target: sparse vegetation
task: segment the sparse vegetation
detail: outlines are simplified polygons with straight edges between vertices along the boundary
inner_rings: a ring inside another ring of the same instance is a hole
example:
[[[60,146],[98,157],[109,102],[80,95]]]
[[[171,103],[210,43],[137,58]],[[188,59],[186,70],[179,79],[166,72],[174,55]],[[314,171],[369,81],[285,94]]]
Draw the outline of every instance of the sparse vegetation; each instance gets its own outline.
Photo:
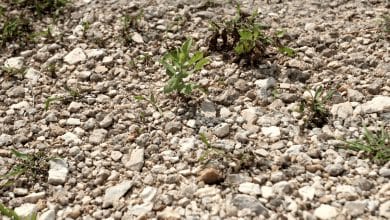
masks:
[[[192,40],[188,39],[182,46],[171,51],[165,54],[161,60],[162,65],[166,68],[166,72],[169,77],[167,84],[164,88],[164,93],[171,93],[175,91],[177,94],[181,94],[188,95],[195,89],[200,88],[198,85],[187,81],[189,76],[201,70],[203,66],[209,63],[208,59],[203,57],[203,52],[197,51],[191,56],[190,51],[192,44]]]
[[[140,95],[134,96],[135,99],[139,101],[146,101],[150,104],[161,114],[163,114],[162,109],[159,107],[158,102],[153,92],[151,90],[149,97],[144,97],[146,96]]]
[[[37,219],[37,215],[35,212],[32,216],[25,218],[20,217],[15,211],[11,209],[6,207],[4,204],[0,203],[0,214],[9,218],[12,220],[35,220]]]
[[[378,131],[374,132],[364,127],[364,131],[362,139],[350,141],[346,141],[348,148],[358,151],[363,151],[367,157],[371,158],[377,163],[382,164],[390,161],[390,133],[383,127]]]
[[[30,21],[26,19],[22,16],[7,16],[3,13],[0,17],[0,46],[3,47],[8,43],[11,42],[20,42],[22,43],[28,40],[29,35],[32,31],[32,27]]]
[[[301,99],[300,107],[300,111],[304,116],[305,126],[310,128],[317,127],[321,127],[327,123],[329,115],[329,111],[326,106],[327,102],[332,98],[334,92],[330,91],[325,93],[323,86],[319,86],[313,90],[315,91],[307,91],[310,93],[310,97],[306,99],[304,98]]]
[[[256,21],[258,13],[254,12],[251,16],[241,12],[240,7],[237,7],[237,15],[233,19],[223,23],[211,22],[213,32],[209,39],[209,49],[212,51],[219,51],[223,52],[225,57],[237,62],[241,60],[245,60],[252,65],[255,64],[260,63],[261,59],[265,57],[267,48],[271,46],[283,54],[290,56],[294,56],[294,50],[282,44],[281,39],[285,36],[285,31],[280,31],[274,34],[268,34],[265,32],[266,26],[262,25]]]
[[[121,36],[124,41],[125,46],[126,45],[129,45],[132,41],[132,31],[134,30],[139,31],[140,29],[140,21],[142,20],[143,16],[143,11],[141,10],[136,13],[132,14],[127,14],[122,17],[122,23]]]

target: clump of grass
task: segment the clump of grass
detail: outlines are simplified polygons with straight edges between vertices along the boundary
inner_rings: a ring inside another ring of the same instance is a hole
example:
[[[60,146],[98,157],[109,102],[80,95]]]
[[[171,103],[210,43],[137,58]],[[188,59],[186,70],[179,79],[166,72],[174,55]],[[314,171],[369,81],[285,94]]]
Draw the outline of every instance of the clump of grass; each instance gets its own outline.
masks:
[[[19,8],[28,9],[30,10],[38,15],[49,14],[53,15],[55,13],[59,13],[63,7],[67,5],[69,2],[69,0],[20,0],[14,1],[16,0],[11,0],[10,4]]]
[[[160,62],[166,68],[166,73],[169,77],[167,84],[164,88],[164,93],[170,93],[175,92],[180,95],[188,95],[195,89],[200,88],[200,86],[194,83],[188,81],[188,77],[197,72],[201,70],[205,65],[209,63],[208,59],[204,57],[202,51],[197,51],[191,55],[190,51],[192,44],[192,39],[189,39],[184,42],[182,46],[175,49],[171,51],[166,53],[163,57]]]
[[[363,151],[368,157],[373,159],[375,163],[383,164],[390,161],[390,133],[384,129],[384,126],[379,130],[381,131],[373,132],[364,127],[364,131],[362,139],[350,141],[346,141],[347,147],[353,150],[359,151]]]
[[[304,116],[305,126],[309,128],[317,127],[321,127],[328,122],[328,118],[330,114],[326,106],[327,102],[332,98],[334,91],[325,92],[323,87],[321,86],[314,89],[314,95],[310,90],[310,98],[306,99],[302,98],[300,105],[300,111]]]
[[[0,16],[0,46],[2,47],[6,46],[7,43],[14,42],[23,42],[27,40],[29,36],[32,31],[32,27],[30,21],[26,19],[22,16],[8,16],[4,14],[3,14],[1,15]]]
[[[251,16],[241,12],[239,5],[237,8],[237,14],[233,19],[223,23],[211,22],[213,32],[209,39],[209,49],[212,51],[220,51],[224,52],[224,56],[231,59],[236,62],[244,60],[253,65],[259,63],[266,54],[267,48],[276,48],[281,53],[290,56],[294,56],[294,50],[282,44],[281,40],[285,35],[285,31],[279,31],[269,35],[265,30],[267,27],[257,22],[257,12],[253,12]]]
[[[11,186],[18,180],[22,178],[26,178],[28,180],[27,184],[31,184],[35,182],[41,178],[46,177],[49,167],[49,160],[53,158],[47,156],[43,151],[41,151],[34,153],[22,153],[12,148],[11,152],[13,156],[17,159],[17,163],[4,175],[1,175],[0,178],[1,180],[5,180],[5,183],[0,184],[0,188],[4,187]]]

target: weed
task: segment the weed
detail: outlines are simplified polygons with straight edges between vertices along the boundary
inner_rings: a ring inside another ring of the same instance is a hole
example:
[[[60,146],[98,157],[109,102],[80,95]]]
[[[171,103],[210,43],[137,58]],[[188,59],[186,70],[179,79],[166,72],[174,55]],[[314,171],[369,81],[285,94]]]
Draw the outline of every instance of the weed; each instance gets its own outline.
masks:
[[[345,141],[348,147],[353,150],[360,151],[364,152],[376,162],[380,164],[386,163],[386,162],[390,161],[390,133],[383,128],[378,132],[373,132],[364,127],[364,131],[363,136],[360,140]]]
[[[205,163],[211,159],[222,158],[225,153],[223,150],[213,147],[209,142],[205,134],[204,133],[200,133],[199,136],[199,138],[206,147],[206,149],[202,154],[199,159],[200,162],[204,162]]]
[[[26,73],[26,69],[27,69],[26,67],[22,67],[21,69],[6,67],[3,67],[2,70],[6,78],[14,77],[16,78],[21,77],[22,79]]]
[[[9,218],[12,220],[36,220],[37,218],[37,214],[35,213],[30,216],[26,218],[21,218],[15,211],[11,209],[6,207],[4,204],[0,203],[0,214]]]
[[[45,111],[49,111],[48,110],[50,106],[53,101],[61,100],[61,98],[57,97],[49,97],[45,100],[44,107]]]
[[[9,17],[4,15],[4,20],[2,25],[0,25],[1,29],[0,34],[0,46],[2,47],[6,45],[6,43],[13,42],[21,42],[21,43],[27,40],[29,36],[29,33],[32,32],[32,28],[30,22],[26,19],[23,18],[23,16],[15,17]]]
[[[14,182],[22,177],[24,177],[31,181],[27,183],[34,183],[36,180],[46,176],[49,167],[49,163],[48,163],[51,158],[47,156],[44,152],[40,151],[36,153],[30,153],[28,154],[22,153],[12,148],[11,152],[18,160],[17,164],[12,167],[5,175],[1,175],[0,178],[7,181],[4,184],[0,185],[0,188],[13,185]]]
[[[17,1],[12,1],[17,7],[22,8],[26,8],[30,10],[38,15],[49,14],[59,13],[61,9],[69,3],[69,0],[15,0]]]
[[[209,49],[212,51],[225,51],[225,57],[230,58],[237,62],[243,59],[246,60],[252,64],[258,63],[263,56],[264,58],[267,47],[271,46],[276,49],[281,53],[290,56],[294,56],[294,50],[281,44],[281,40],[284,36],[284,31],[280,31],[273,34],[266,35],[265,27],[256,22],[257,12],[252,13],[252,15],[243,14],[238,6],[237,9],[237,14],[233,19],[221,24],[217,24],[216,22],[211,22],[213,32],[209,39]]]
[[[89,29],[90,29],[90,25],[91,25],[88,21],[84,21],[82,22],[83,32],[83,37],[86,38],[86,34]]]
[[[383,20],[382,25],[382,29],[384,33],[385,33],[388,38],[390,37],[390,15],[382,15]]]
[[[162,115],[163,113],[162,109],[159,106],[156,98],[153,92],[150,92],[150,93],[149,97],[147,97],[140,95],[134,96],[135,99],[139,101],[143,101],[144,100],[148,102],[150,104]]]
[[[314,91],[314,95],[312,92],[309,92],[311,97],[307,99],[302,99],[300,105],[300,112],[301,112],[305,115],[304,122],[305,120],[305,125],[310,128],[315,127],[321,127],[327,123],[328,121],[329,111],[326,107],[326,103],[332,98],[334,91],[330,91],[325,94],[322,86],[318,86]]]
[[[131,31],[132,29],[139,30],[140,28],[140,21],[142,20],[143,16],[143,11],[141,10],[135,14],[127,14],[122,17],[122,24],[121,35],[126,45],[130,44],[132,41],[132,36]]]
[[[180,47],[173,50],[169,52],[164,55],[160,62],[166,68],[166,72],[169,77],[167,84],[164,88],[164,93],[171,93],[175,91],[179,94],[187,95],[191,93],[193,89],[200,88],[198,85],[189,82],[185,82],[185,79],[190,76],[194,73],[201,70],[203,66],[209,63],[208,59],[203,57],[203,53],[199,51],[195,52],[191,57],[190,52],[193,40],[189,39]]]

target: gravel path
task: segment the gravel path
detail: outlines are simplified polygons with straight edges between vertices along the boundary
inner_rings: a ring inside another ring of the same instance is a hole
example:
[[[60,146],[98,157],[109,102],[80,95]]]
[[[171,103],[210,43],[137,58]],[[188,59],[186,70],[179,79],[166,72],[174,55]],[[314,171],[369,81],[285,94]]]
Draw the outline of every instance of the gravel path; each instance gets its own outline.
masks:
[[[192,79],[209,89],[209,94],[197,93],[190,99],[186,100],[167,95],[162,92],[167,77],[159,60],[166,51],[181,44],[190,36],[201,51],[206,51],[210,20],[221,21],[232,18],[236,13],[235,5],[225,1],[163,0],[159,1],[95,0],[73,0],[71,5],[58,20],[41,20],[41,27],[51,26],[55,41],[38,43],[31,48],[12,53],[12,44],[0,57],[0,66],[16,69],[27,68],[24,76],[6,77],[4,70],[0,74],[0,174],[5,174],[15,162],[11,149],[26,153],[40,150],[57,159],[51,160],[48,176],[29,185],[21,178],[13,187],[0,191],[0,202],[15,210],[21,216],[37,212],[40,220],[63,219],[211,219],[390,219],[390,163],[376,164],[362,153],[346,149],[344,140],[359,139],[363,134],[365,125],[372,130],[379,128],[390,129],[390,37],[380,30],[383,15],[389,15],[390,2],[385,0],[336,0],[240,1],[243,12],[258,9],[262,23],[274,29],[285,29],[290,39],[288,46],[296,50],[296,56],[292,58],[279,55],[270,56],[258,66],[249,68],[224,60],[221,54],[209,53],[211,63]],[[327,107],[331,113],[327,124],[319,128],[305,128],[302,114],[297,111],[302,97],[307,96],[307,90],[320,85],[336,92]],[[125,43],[122,35],[123,15],[139,15],[138,27],[128,30],[129,38]],[[153,92],[161,112],[148,102],[137,100],[135,96],[149,97]],[[200,134],[204,135],[211,146],[211,150],[201,141]],[[207,152],[214,158],[199,159]],[[48,106],[44,105],[50,97],[54,99]]]

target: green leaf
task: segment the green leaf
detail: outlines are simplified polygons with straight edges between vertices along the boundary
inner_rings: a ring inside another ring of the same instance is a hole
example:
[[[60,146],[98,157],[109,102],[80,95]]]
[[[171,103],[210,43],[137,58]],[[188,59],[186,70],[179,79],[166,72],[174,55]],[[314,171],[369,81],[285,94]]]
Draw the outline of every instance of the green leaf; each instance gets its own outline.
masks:
[[[199,51],[195,53],[188,62],[188,66],[190,66],[197,62],[198,61],[203,58],[203,53]]]
[[[251,32],[247,30],[240,30],[239,33],[240,37],[240,41],[243,40],[253,40],[253,37],[252,32]]]
[[[292,49],[288,47],[283,46],[278,48],[279,52],[280,52],[290,57],[293,57],[295,55],[295,51]]]
[[[195,66],[195,71],[201,70],[203,67],[203,66],[208,64],[209,63],[209,59],[205,58],[203,58],[197,62]]]
[[[145,100],[144,96],[140,95],[138,95],[134,96],[135,99],[141,101],[141,100]]]

